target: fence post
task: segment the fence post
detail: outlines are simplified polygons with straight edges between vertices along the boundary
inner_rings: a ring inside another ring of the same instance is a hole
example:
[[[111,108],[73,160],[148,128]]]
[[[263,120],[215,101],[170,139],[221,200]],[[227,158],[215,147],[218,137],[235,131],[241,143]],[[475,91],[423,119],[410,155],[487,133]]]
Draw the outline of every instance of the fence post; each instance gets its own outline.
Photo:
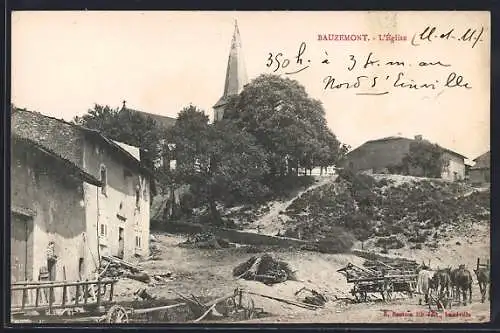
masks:
[[[50,287],[49,298],[49,314],[52,314],[52,308],[55,295],[54,294],[53,295],[54,291],[53,287]]]
[[[84,304],[87,305],[88,299],[87,300],[88,296],[88,280],[85,280],[84,285],[83,283],[84,291]]]
[[[76,288],[75,297],[75,305],[78,305],[79,303],[80,290],[80,286],[78,284],[74,287]]]
[[[67,286],[63,286],[62,301],[62,305],[65,305],[66,304],[67,292]]]
[[[39,287],[37,286],[35,290],[36,290],[35,303],[35,308],[38,308],[39,303],[40,291]]]

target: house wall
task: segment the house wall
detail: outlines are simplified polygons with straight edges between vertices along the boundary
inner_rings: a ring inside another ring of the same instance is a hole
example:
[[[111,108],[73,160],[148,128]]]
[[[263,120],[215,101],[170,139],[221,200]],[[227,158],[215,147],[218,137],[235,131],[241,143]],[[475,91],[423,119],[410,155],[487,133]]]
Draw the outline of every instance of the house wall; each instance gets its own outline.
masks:
[[[46,251],[49,241],[55,241],[55,253],[57,258],[55,280],[79,280],[79,258],[84,257],[83,246],[83,241],[85,230],[85,212],[83,206],[83,189],[80,181],[67,176],[67,170],[58,168],[53,159],[14,146],[11,167],[11,204],[14,209],[20,209],[32,211],[32,232],[29,240],[28,255],[29,279],[38,280],[39,271],[43,266],[47,267],[47,258]]]
[[[387,140],[375,142],[368,142],[364,144],[357,149],[348,154],[344,166],[349,167],[352,162],[352,168],[356,171],[366,171],[371,170],[376,173],[387,171],[388,166],[400,164],[405,155],[408,153],[411,141],[410,139],[400,138],[402,139]]]
[[[488,168],[483,168],[479,169],[471,169],[469,173],[469,182],[473,184],[482,184],[489,183],[490,181],[490,169]]]
[[[443,158],[449,161],[448,165],[444,168],[440,178],[451,181],[460,180],[465,179],[465,168],[464,159],[456,155],[446,152],[443,154]]]
[[[84,144],[84,167],[86,171],[99,179],[101,178],[100,170],[103,165],[106,170],[106,184],[102,189],[87,184],[84,188],[86,207],[88,241],[91,249],[94,249],[96,258],[100,255],[119,255],[119,229],[123,228],[123,250],[124,260],[129,260],[136,255],[145,256],[149,255],[149,205],[150,185],[148,179],[132,166],[128,167],[121,158],[106,145],[87,139]],[[138,206],[136,202],[136,186],[140,187]],[[140,237],[140,245],[136,243],[136,237]],[[101,224],[104,226],[104,234],[102,234]]]

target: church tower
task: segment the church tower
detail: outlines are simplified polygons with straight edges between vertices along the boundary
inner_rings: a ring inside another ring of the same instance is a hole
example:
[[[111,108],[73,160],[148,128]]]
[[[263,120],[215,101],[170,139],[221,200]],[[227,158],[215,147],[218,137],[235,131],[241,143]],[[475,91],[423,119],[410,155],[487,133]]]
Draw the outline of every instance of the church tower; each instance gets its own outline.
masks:
[[[248,80],[242,52],[241,40],[237,23],[236,21],[235,25],[227,66],[223,95],[213,107],[214,109],[214,122],[222,119],[224,114],[225,107],[230,97],[239,94],[248,82]]]

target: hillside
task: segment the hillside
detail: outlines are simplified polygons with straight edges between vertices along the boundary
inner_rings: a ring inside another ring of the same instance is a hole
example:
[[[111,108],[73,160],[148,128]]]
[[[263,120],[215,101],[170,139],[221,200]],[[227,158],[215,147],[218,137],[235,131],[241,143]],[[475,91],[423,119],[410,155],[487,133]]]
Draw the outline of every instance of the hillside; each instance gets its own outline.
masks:
[[[380,248],[384,251],[406,247],[419,249],[424,244],[430,247],[437,247],[437,240],[450,237],[452,233],[463,232],[475,223],[490,220],[490,190],[479,191],[463,183],[453,183],[440,180],[401,176],[356,174],[344,172],[335,181],[313,189],[291,203],[284,213],[287,221],[286,235],[310,240],[328,238],[346,230],[359,240]]]

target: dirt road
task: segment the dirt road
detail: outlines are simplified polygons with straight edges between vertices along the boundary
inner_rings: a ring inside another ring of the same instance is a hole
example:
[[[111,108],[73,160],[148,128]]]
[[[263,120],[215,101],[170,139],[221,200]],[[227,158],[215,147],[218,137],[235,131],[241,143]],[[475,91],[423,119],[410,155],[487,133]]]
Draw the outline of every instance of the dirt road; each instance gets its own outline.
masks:
[[[233,268],[256,254],[249,253],[243,248],[236,248],[210,250],[181,247],[178,245],[186,239],[180,235],[156,234],[154,243],[161,249],[160,260],[140,262],[140,265],[148,272],[172,272],[172,279],[167,284],[158,286],[148,286],[148,291],[156,296],[172,299],[177,298],[177,292],[187,295],[193,294],[200,297],[213,299],[231,293],[237,288],[276,297],[293,299],[295,292],[304,286],[321,292],[331,300],[343,296],[350,297],[349,292],[352,287],[337,270],[350,262],[360,266],[365,260],[352,254],[324,254],[312,252],[283,249],[274,249],[268,252],[278,259],[288,262],[296,272],[299,281],[288,281],[271,286],[259,282],[236,279],[232,276]],[[328,302],[324,309],[313,311],[293,306],[256,296],[252,296],[256,306],[271,314],[271,317],[258,319],[250,322],[290,322],[339,323],[354,322],[362,323],[371,322],[408,323],[429,322],[484,322],[489,320],[489,302],[481,305],[478,284],[474,280],[473,293],[473,304],[465,306],[458,306],[439,316],[432,316],[427,313],[428,308],[418,305],[418,298],[393,300],[389,303],[346,304],[342,302]],[[478,257],[489,257],[489,231],[486,225],[478,226],[469,235],[460,237],[461,245],[456,245],[456,239],[450,239],[446,246],[434,252],[423,251],[408,253],[400,252],[410,258],[426,260],[429,256],[433,258],[433,266],[438,265],[443,267],[460,262],[467,263],[470,270]],[[137,288],[144,288],[146,284],[128,279],[121,279],[117,285],[116,299],[130,299]]]

